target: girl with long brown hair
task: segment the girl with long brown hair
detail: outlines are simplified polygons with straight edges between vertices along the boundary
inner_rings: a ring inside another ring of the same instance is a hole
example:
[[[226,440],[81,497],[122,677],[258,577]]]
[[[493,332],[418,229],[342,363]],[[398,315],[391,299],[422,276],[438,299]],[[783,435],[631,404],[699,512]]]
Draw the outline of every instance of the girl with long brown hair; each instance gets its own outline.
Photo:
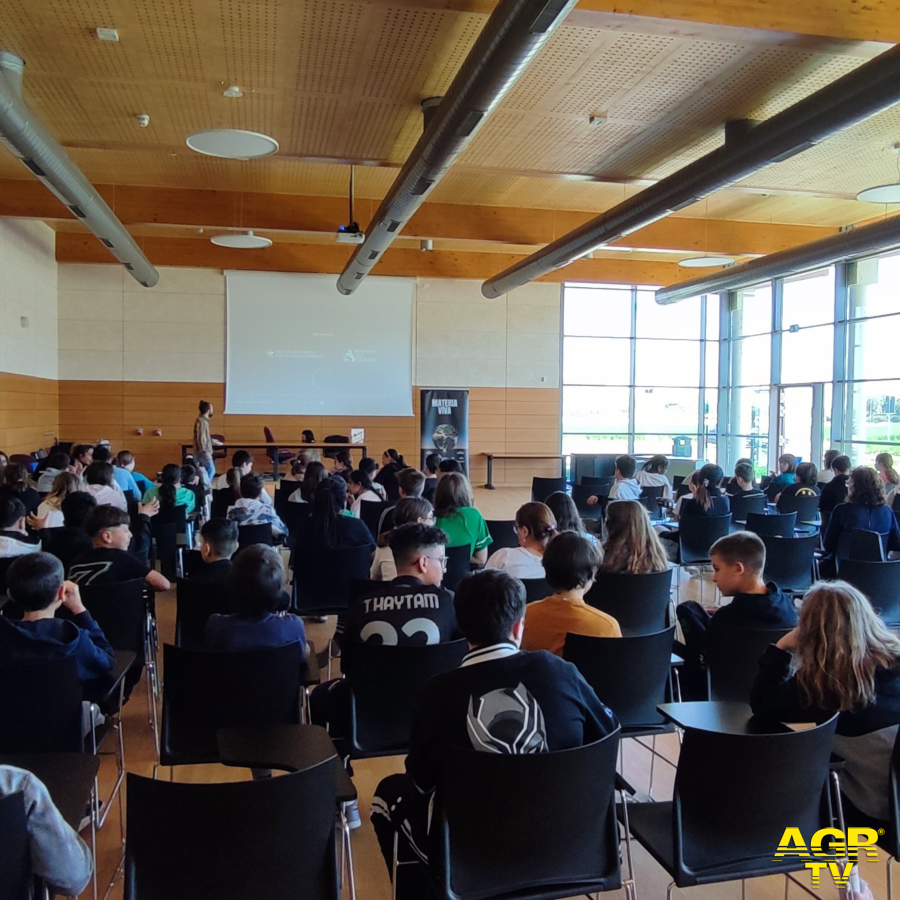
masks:
[[[487,547],[493,542],[483,517],[475,507],[471,486],[467,477],[459,472],[452,472],[444,475],[438,483],[434,501],[436,526],[442,529],[448,536],[447,548],[466,545],[470,547],[472,561],[477,565],[484,565],[487,559]]]
[[[62,502],[70,494],[84,489],[80,478],[71,472],[63,471],[57,474],[52,483],[52,489],[39,505],[35,520],[28,523],[37,528],[63,528],[65,524],[62,508]]]
[[[553,514],[548,506],[539,502],[528,502],[517,510],[514,527],[518,542],[518,548],[502,548],[494,552],[487,561],[486,568],[503,570],[514,577],[522,579],[543,579],[545,575],[542,560],[547,545],[557,530],[557,524]]]
[[[608,505],[606,522],[607,538],[603,545],[604,556],[598,571],[612,573],[639,574],[662,571],[668,568],[668,560],[660,540],[651,524],[647,510],[638,501],[619,501]]]

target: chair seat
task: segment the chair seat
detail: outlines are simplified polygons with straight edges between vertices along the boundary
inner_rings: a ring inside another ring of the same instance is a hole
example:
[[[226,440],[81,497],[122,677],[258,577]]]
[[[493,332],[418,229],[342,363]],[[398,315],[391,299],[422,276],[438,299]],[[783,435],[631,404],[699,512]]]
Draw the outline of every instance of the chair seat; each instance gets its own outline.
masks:
[[[787,858],[776,862],[770,857],[740,860],[723,865],[694,870],[689,873],[676,871],[674,849],[673,802],[642,802],[628,804],[629,831],[676,882],[677,887],[682,888],[742,878],[748,878],[796,871],[804,868],[804,860],[797,858]],[[617,804],[617,816],[620,822],[625,823],[621,804]]]
[[[621,879],[618,875],[613,878],[598,881],[584,882],[560,882],[545,886],[538,886],[521,890],[498,893],[494,893],[490,895],[491,900],[560,900],[560,898],[576,898],[619,889],[621,885]]]
[[[646,724],[631,726],[622,726],[621,735],[622,739],[657,735],[674,732],[675,728],[674,723],[667,721],[663,721],[658,724]]]

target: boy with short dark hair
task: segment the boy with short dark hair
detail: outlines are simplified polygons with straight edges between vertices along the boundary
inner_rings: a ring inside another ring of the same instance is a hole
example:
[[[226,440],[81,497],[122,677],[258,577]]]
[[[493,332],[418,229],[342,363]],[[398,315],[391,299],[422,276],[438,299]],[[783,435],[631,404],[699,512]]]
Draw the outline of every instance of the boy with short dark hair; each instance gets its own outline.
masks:
[[[113,650],[100,628],[83,605],[77,584],[64,580],[63,564],[51,554],[37,552],[20,557],[11,565],[7,575],[7,594],[25,611],[21,621],[0,617],[0,663],[28,663],[73,656],[77,662],[79,678],[86,682],[107,675],[116,663]],[[71,620],[55,618],[55,613],[62,605],[72,614]]]
[[[232,566],[232,558],[238,547],[238,524],[223,518],[213,518],[206,522],[201,529],[201,544],[200,551],[204,565],[187,580],[197,583],[225,585]]]
[[[609,502],[620,500],[639,500],[642,490],[641,486],[634,476],[637,464],[635,458],[626,454],[617,457],[615,461],[615,481],[610,488],[608,496]],[[592,495],[586,499],[589,505],[596,505],[599,501],[599,496]]]
[[[75,558],[91,550],[92,542],[84,529],[85,520],[90,511],[97,507],[96,497],[85,491],[77,491],[66,496],[62,502],[61,509],[64,519],[64,527],[60,529],[48,529],[41,532],[42,546],[43,550],[56,556],[62,563],[66,572]]]
[[[821,488],[819,508],[821,512],[831,512],[840,504],[846,502],[849,488],[849,478],[852,465],[850,458],[844,454],[834,458],[831,463],[832,479]]]
[[[438,469],[442,458],[439,453],[430,453],[426,455],[424,462],[424,471],[426,478],[422,494],[422,498],[427,500],[433,503],[433,499],[438,480]]]
[[[446,458],[441,460],[438,466],[437,477],[438,482],[445,474],[456,473],[464,474],[462,466],[459,461],[453,458]]]
[[[267,496],[261,475],[249,474],[241,477],[241,497],[227,511],[227,518],[241,526],[261,524],[267,524],[271,525],[273,535],[279,537],[287,534],[287,528],[272,506],[263,502],[263,495]]]
[[[0,497],[0,558],[15,557],[33,553],[42,549],[39,539],[30,537],[26,527],[26,510],[22,501],[13,495],[3,493]]]
[[[397,472],[397,485],[400,499],[422,497],[426,479],[424,474],[415,468],[409,467]],[[393,512],[396,504],[384,510],[379,521],[378,532],[380,534],[393,528]]]

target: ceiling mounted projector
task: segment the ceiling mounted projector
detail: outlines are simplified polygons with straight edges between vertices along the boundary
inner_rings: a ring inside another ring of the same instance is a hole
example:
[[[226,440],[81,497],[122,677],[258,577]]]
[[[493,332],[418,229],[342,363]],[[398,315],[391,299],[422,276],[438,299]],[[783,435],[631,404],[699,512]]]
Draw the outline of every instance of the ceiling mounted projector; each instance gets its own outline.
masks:
[[[211,243],[220,246],[235,249],[260,249],[272,246],[272,240],[266,237],[255,235],[253,231],[249,231],[241,233],[219,235],[211,238]]]
[[[358,225],[355,221],[351,221],[348,225],[343,225],[339,226],[336,236],[336,242],[346,244],[362,244],[365,240],[365,233],[360,230]]]
[[[199,154],[229,159],[245,160],[272,155],[278,151],[279,145],[275,139],[267,135],[249,131],[233,129],[215,129],[190,135],[186,140],[187,146]]]
[[[678,262],[679,266],[687,268],[708,268],[720,266],[726,266],[734,264],[735,258],[724,256],[701,256],[697,257],[683,259]]]

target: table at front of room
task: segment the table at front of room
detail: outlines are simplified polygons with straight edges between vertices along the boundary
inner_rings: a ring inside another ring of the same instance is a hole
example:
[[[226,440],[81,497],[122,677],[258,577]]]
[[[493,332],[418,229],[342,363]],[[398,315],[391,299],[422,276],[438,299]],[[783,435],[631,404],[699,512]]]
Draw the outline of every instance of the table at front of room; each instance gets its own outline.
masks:
[[[273,457],[273,479],[277,484],[279,476],[279,449],[289,449],[298,448],[298,453],[308,449],[323,450],[338,450],[343,449],[360,450],[363,458],[367,456],[367,446],[363,444],[333,443],[298,443],[287,446],[283,443],[216,443],[213,450],[224,450],[226,454],[230,450],[246,449],[244,450],[269,449],[274,450]],[[193,442],[181,444],[183,458],[188,453],[193,451]]]
[[[484,488],[494,491],[495,487],[492,482],[493,464],[493,459],[517,459],[536,460],[555,459],[560,461],[560,477],[565,477],[565,462],[567,458],[567,454],[552,453],[531,453],[499,452],[495,453],[487,452],[483,454],[487,459],[487,479]]]

